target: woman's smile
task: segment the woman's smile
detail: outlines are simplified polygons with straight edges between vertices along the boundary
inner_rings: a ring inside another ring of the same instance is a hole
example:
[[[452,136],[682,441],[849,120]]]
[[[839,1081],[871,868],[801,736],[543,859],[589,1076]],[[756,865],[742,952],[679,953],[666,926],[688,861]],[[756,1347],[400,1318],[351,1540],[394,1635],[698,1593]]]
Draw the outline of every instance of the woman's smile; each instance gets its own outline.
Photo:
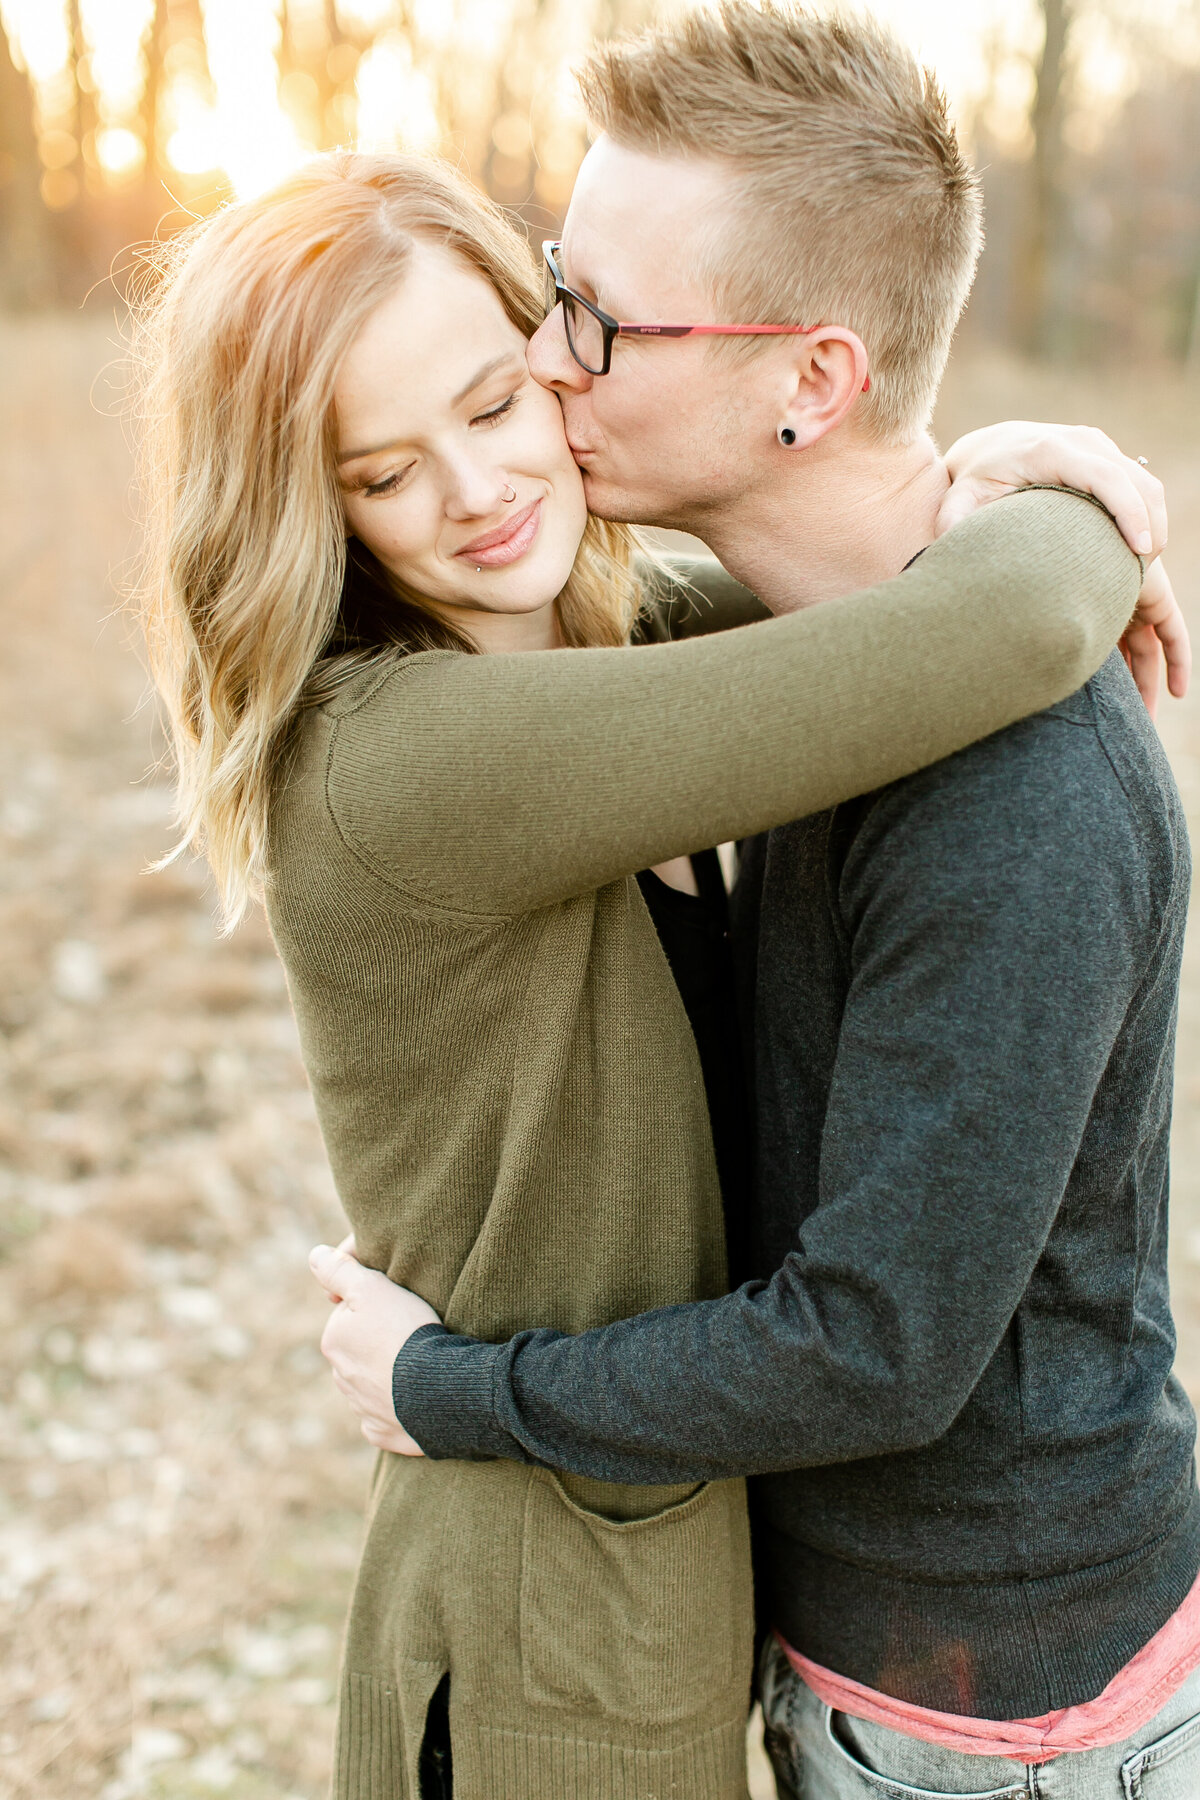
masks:
[[[480,567],[494,568],[506,566],[515,562],[527,552],[536,539],[541,524],[542,496],[505,520],[501,526],[474,539],[455,553],[457,558]]]

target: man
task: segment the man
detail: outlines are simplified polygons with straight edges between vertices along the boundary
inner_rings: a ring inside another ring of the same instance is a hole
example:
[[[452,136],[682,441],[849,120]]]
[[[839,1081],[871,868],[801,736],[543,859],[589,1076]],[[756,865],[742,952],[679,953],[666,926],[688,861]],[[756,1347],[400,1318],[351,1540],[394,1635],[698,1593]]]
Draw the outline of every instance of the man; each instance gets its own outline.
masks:
[[[1200,1525],[1190,1408],[1170,1373],[1174,1339],[1166,1292],[1166,1181],[1173,1023],[1190,866],[1180,808],[1162,753],[1117,658],[1074,698],[925,772],[749,845],[735,896],[735,923],[754,1049],[758,1142],[754,1279],[726,1299],[644,1315],[576,1338],[535,1330],[495,1346],[449,1335],[374,1272],[322,1271],[381,1309],[395,1346],[393,1449],[531,1460],[608,1480],[664,1482],[753,1474],[768,1735],[782,1792],[811,1795],[930,1793],[1081,1796],[1200,1792]],[[558,393],[594,511],[695,531],[774,612],[820,603],[895,573],[932,542],[949,475],[925,428],[978,249],[978,196],[937,97],[898,48],[877,31],[736,3],[595,57],[583,88],[602,135],[585,162],[555,263],[563,299],[533,343],[532,367]],[[613,331],[615,320],[685,324],[708,318],[812,326],[744,347]]]

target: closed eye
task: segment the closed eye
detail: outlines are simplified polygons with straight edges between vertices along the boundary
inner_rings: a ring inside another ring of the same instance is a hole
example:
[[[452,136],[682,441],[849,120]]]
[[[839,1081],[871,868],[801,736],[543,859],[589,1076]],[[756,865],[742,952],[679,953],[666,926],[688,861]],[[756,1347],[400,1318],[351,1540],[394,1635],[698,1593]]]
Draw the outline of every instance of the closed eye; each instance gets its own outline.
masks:
[[[520,397],[520,390],[516,390],[497,405],[471,417],[470,426],[486,428],[495,425],[514,409]],[[376,483],[359,487],[359,491],[368,497],[378,497],[397,491],[407,478],[413,466],[411,464]]]
[[[387,494],[397,490],[407,476],[412,465],[394,472],[380,482],[362,487],[360,491],[369,497],[375,497]]]
[[[519,396],[519,391],[515,391],[497,406],[474,416],[470,422],[472,426],[486,426],[497,423],[516,406]]]

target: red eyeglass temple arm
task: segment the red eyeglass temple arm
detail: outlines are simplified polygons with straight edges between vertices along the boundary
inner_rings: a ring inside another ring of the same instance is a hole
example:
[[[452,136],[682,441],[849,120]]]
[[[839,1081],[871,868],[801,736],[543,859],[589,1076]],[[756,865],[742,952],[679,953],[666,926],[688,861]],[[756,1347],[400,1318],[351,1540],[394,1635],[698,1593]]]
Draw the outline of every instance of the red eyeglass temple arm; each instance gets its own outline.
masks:
[[[762,335],[809,334],[819,327],[776,325],[702,325],[634,324],[620,323],[618,329],[621,334],[642,335],[662,335],[676,337],[691,335]]]
[[[645,325],[620,323],[617,328],[620,335],[683,337],[689,335],[807,335],[820,327],[773,325],[682,325],[660,324]],[[870,390],[869,374],[861,388],[864,393]]]

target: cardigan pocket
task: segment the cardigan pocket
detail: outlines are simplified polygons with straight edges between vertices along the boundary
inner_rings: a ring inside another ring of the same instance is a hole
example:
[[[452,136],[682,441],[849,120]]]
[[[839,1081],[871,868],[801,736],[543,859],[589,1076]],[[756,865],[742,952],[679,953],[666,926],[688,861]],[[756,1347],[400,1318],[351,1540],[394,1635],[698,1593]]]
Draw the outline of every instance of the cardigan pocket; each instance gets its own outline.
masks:
[[[524,1692],[530,1704],[579,1710],[640,1725],[664,1725],[704,1714],[724,1718],[742,1662],[748,1688],[750,1579],[744,1489],[741,1482],[707,1483],[648,1517],[617,1519],[579,1505],[550,1470],[536,1469],[528,1487],[522,1551],[520,1636]]]

